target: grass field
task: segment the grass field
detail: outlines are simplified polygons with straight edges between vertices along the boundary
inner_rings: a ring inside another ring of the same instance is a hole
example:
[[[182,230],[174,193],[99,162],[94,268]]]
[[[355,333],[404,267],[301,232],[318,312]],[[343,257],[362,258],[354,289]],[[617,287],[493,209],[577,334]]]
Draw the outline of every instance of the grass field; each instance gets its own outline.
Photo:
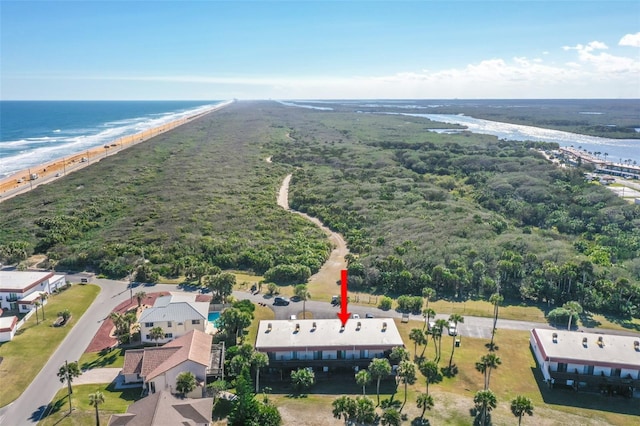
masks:
[[[105,402],[99,406],[100,419],[101,425],[107,425],[111,414],[124,413],[129,405],[140,398],[141,389],[137,388],[120,391],[115,390],[110,384],[93,384],[89,385],[81,385],[73,386],[72,402],[73,410],[69,416],[69,405],[66,386],[57,393],[52,402],[52,410],[49,415],[37,424],[44,426],[83,426],[95,424],[95,408],[89,405],[89,394],[99,391],[103,393]]]
[[[89,352],[85,352],[78,361],[80,369],[83,370],[97,368],[113,368],[122,367],[124,363],[124,359],[125,349],[117,349],[111,351]]]
[[[45,321],[41,321],[37,326],[35,315],[30,318],[16,335],[12,341],[0,344],[0,357],[4,359],[0,365],[0,373],[2,380],[0,387],[0,406],[4,406],[17,398],[31,382],[61,342],[97,296],[100,290],[99,286],[91,285],[77,285],[70,288],[57,295],[50,297],[45,307]],[[54,328],[52,324],[56,317],[56,313],[68,308],[72,314],[70,322],[64,327]]]

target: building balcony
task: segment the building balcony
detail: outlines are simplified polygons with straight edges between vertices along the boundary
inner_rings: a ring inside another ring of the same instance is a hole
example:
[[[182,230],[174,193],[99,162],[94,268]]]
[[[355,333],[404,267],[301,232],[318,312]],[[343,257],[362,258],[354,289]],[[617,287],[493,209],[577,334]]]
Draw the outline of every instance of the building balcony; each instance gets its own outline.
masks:
[[[293,359],[279,360],[269,359],[269,367],[274,368],[286,368],[309,367],[319,368],[326,367],[356,367],[365,368],[371,363],[372,359],[366,358],[357,358],[353,359]]]

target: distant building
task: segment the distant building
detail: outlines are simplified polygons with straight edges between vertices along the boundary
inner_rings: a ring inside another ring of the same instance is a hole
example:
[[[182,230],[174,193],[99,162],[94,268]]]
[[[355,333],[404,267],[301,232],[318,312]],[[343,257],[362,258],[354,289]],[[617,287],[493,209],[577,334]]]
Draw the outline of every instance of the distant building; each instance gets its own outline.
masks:
[[[206,383],[207,375],[213,370],[217,370],[225,360],[218,352],[218,346],[212,346],[212,336],[198,330],[192,330],[187,334],[168,343],[161,347],[152,347],[141,349],[126,350],[122,373],[125,383],[141,383],[147,392],[152,393],[163,390],[175,393],[177,376],[183,372],[191,372],[196,378],[198,386],[189,396],[196,397],[202,397],[203,390]]]
[[[286,368],[313,367],[327,371],[331,368],[338,367],[360,368],[368,366],[372,359],[383,357],[385,352],[397,347],[404,347],[404,343],[393,320],[389,318],[369,318],[365,319],[350,319],[343,328],[339,319],[299,320],[266,320],[260,321],[255,347],[259,351],[268,354],[270,368]]]
[[[570,386],[577,390],[592,390],[610,394],[625,394],[632,395],[636,390],[640,390],[640,336],[625,336],[542,329],[532,329],[530,339],[530,344],[545,380],[552,386]]]
[[[26,313],[32,310],[34,301],[39,299],[41,293],[45,293],[49,294],[57,290],[66,284],[65,275],[58,275],[53,272],[25,271],[0,271],[0,308],[12,311],[18,311],[21,313]]]
[[[141,339],[143,343],[155,343],[156,341],[152,340],[150,335],[151,329],[158,327],[162,328],[165,334],[164,338],[156,342],[165,343],[184,335],[193,330],[206,331],[208,324],[208,315],[209,303],[196,301],[197,295],[191,294],[172,293],[169,295],[160,297],[156,299],[153,307],[145,309],[140,316],[139,320]]]
[[[137,401],[129,406],[126,413],[112,415],[109,421],[108,426],[171,426],[180,425],[207,426],[212,423],[213,398],[194,399],[186,398],[180,399],[167,392],[161,391]]]

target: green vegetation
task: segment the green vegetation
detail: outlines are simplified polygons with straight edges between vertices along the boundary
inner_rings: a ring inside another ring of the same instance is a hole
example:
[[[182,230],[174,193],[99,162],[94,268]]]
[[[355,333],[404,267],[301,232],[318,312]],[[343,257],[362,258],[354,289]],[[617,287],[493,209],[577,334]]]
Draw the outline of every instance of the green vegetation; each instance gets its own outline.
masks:
[[[5,260],[21,260],[24,254],[41,253],[56,261],[59,268],[76,269],[89,268],[110,277],[125,278],[136,266],[136,276],[139,281],[153,280],[158,276],[172,278],[182,276],[198,281],[204,276],[217,273],[215,268],[245,270],[262,274],[279,265],[290,266],[298,273],[287,277],[303,284],[308,272],[316,272],[330,253],[330,246],[324,234],[314,225],[300,217],[293,216],[276,205],[277,190],[290,167],[265,162],[264,144],[286,139],[286,130],[278,123],[278,119],[249,103],[238,103],[129,149],[120,155],[105,158],[99,163],[0,204],[0,257]]]
[[[52,327],[53,319],[42,321],[37,325],[34,317],[29,318],[11,342],[0,343],[0,356],[3,360],[1,366],[3,379],[0,388],[0,406],[4,406],[16,399],[33,380],[42,367],[61,342],[71,330],[77,320],[81,317],[100,291],[100,287],[92,285],[77,286],[69,288],[61,293],[49,297],[46,306],[47,311],[54,312],[69,309],[74,315],[64,327]],[[25,362],[28,358],[29,362]]]
[[[126,412],[128,406],[140,398],[140,388],[120,390],[122,391],[115,390],[112,384],[90,384],[88,385],[73,385],[73,397],[74,409],[71,415],[68,415],[68,411],[64,409],[67,403],[67,389],[61,389],[52,400],[50,411],[47,414],[38,425],[45,426],[83,426],[95,424],[95,406],[92,406],[92,400],[90,395],[100,392],[105,400],[99,404],[99,416],[101,424],[106,425],[111,415]]]

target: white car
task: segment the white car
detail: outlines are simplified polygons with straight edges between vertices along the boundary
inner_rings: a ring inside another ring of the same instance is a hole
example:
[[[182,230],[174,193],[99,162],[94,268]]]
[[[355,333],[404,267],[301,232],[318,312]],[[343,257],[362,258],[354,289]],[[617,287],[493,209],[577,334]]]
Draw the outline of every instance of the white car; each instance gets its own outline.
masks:
[[[448,334],[451,336],[456,336],[457,334],[457,327],[455,322],[449,322],[448,327]]]
[[[352,318],[355,319],[360,319],[360,315],[358,314],[354,314],[356,313],[352,314]]]

